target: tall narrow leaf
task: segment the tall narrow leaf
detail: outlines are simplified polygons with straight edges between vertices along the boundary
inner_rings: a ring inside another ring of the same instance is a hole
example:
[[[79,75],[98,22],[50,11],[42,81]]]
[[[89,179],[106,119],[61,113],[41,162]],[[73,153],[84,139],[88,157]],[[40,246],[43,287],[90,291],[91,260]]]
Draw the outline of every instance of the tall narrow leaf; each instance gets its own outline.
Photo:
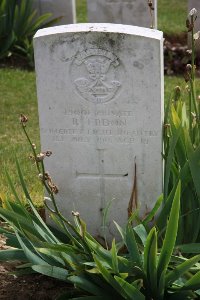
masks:
[[[134,286],[127,282],[121,278],[117,276],[114,277],[115,279],[123,289],[126,295],[126,298],[124,299],[128,299],[130,300],[134,299],[141,300],[145,300],[145,296]]]
[[[193,265],[199,261],[200,261],[200,255],[197,255],[187,260],[181,264],[176,267],[166,275],[165,282],[165,286],[167,286],[171,283],[179,279],[184,273],[188,272]]]
[[[145,246],[144,255],[144,269],[146,273],[147,279],[149,283],[149,285],[153,294],[156,295],[157,287],[157,233],[155,228],[152,228],[147,238]]]
[[[35,271],[41,274],[58,279],[60,280],[67,281],[67,277],[69,276],[68,271],[66,269],[54,266],[46,265],[33,265],[32,268]]]
[[[181,185],[179,181],[175,194],[171,210],[168,223],[167,226],[165,236],[158,263],[158,278],[160,278],[161,274],[166,271],[173,251],[176,240],[178,228],[179,219],[180,199],[180,193]]]
[[[118,264],[117,251],[115,241],[115,239],[113,239],[111,251],[112,257],[112,262],[113,270],[115,273],[116,274],[120,273],[119,272]]]
[[[138,266],[141,266],[141,256],[138,247],[135,237],[135,234],[133,229],[130,223],[128,223],[126,227],[126,245],[128,249],[130,257],[133,263]]]

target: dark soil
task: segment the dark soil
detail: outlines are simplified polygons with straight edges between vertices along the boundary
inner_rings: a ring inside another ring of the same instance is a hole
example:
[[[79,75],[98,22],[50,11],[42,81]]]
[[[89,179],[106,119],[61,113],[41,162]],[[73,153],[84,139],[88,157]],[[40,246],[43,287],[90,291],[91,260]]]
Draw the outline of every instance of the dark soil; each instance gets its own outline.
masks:
[[[49,277],[38,274],[25,275],[17,277],[18,276],[10,274],[18,269],[15,268],[21,263],[17,262],[10,263],[8,262],[4,262],[0,264],[0,299],[3,300],[55,300],[57,297],[65,292],[70,292],[73,288],[73,287],[64,282],[53,279]],[[1,234],[0,237],[0,251],[6,249],[5,240]]]
[[[0,60],[0,68],[17,68],[19,69],[31,71],[34,70],[34,67],[29,64],[26,58],[20,57],[22,56],[11,55],[11,56]]]
[[[3,300],[51,300],[55,299],[60,295],[66,291],[70,291],[68,290],[73,288],[67,285],[68,284],[39,274],[25,275],[19,277],[9,274],[11,272],[15,270],[15,264],[7,263],[0,263],[0,299]]]
[[[164,35],[165,40],[166,40],[171,43],[174,44],[174,43],[178,43],[182,45],[187,45],[187,32],[184,32],[180,33],[171,35],[165,34]]]

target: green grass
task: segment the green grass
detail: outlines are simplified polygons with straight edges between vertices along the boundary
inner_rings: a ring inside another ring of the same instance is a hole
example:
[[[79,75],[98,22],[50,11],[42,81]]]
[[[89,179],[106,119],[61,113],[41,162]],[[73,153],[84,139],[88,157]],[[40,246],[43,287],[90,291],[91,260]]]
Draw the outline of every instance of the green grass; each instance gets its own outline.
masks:
[[[185,23],[187,16],[187,5],[188,1],[186,0],[158,0],[158,29],[162,31],[167,34],[171,34],[176,35],[182,33],[186,31]]]
[[[82,23],[86,23],[87,21],[87,0],[76,0],[77,16],[77,22]]]
[[[0,69],[0,105],[1,109],[0,128],[0,164],[1,168],[0,175],[0,195],[3,200],[7,195],[10,195],[5,175],[5,168],[6,168],[16,184],[17,190],[19,190],[19,185],[17,180],[15,162],[15,154],[19,160],[26,175],[26,179],[30,187],[30,191],[38,205],[42,202],[42,188],[39,183],[35,169],[35,167],[28,157],[30,153],[30,149],[24,136],[20,125],[19,118],[20,114],[23,113],[31,117],[29,131],[33,141],[39,146],[39,132],[36,95],[35,78],[35,73],[10,69]]]
[[[158,29],[166,33],[167,34],[172,34],[177,35],[175,34],[183,33],[185,30],[185,22],[187,15],[187,0],[158,0]],[[86,0],[76,0],[77,6],[77,19],[79,23],[82,23],[87,22],[87,18],[86,13],[87,13]]]

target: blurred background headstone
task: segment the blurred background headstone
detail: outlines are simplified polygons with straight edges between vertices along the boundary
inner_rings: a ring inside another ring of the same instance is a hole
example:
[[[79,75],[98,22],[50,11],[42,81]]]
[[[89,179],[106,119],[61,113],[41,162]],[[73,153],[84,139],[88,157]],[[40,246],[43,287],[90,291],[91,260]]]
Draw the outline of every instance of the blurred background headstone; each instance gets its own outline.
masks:
[[[88,12],[88,22],[95,23],[110,23],[130,25],[145,27],[150,28],[152,24],[154,28],[157,28],[157,0],[152,0],[152,11],[148,4],[148,0],[87,0]]]
[[[52,18],[56,18],[62,16],[62,19],[58,21],[55,25],[60,25],[71,24],[76,23],[76,9],[75,0],[34,0],[34,8],[38,10],[38,15],[42,15],[46,13],[52,13]]]

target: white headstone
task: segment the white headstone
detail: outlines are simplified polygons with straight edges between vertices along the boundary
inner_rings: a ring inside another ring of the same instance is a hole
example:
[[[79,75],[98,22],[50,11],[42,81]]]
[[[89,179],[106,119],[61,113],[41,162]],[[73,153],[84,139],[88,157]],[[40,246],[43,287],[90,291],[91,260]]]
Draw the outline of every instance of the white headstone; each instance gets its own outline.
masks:
[[[77,23],[76,22],[76,11],[75,0],[34,0],[34,8],[38,9],[38,14],[41,15],[47,13],[52,13],[52,18],[56,18],[62,16],[62,19],[56,23],[56,25],[69,24]]]
[[[114,199],[110,209],[108,231],[111,236],[115,233],[113,219],[121,225],[126,223],[128,214],[127,210],[133,187],[135,171],[135,163],[137,168],[137,181],[138,203],[134,205],[139,208],[140,216],[144,217],[151,209],[162,190],[162,128],[163,106],[163,40],[162,33],[158,31],[131,26],[110,24],[78,24],[48,28],[38,31],[34,39],[35,56],[37,80],[37,90],[39,105],[39,115],[42,151],[51,150],[54,154],[45,160],[46,169],[58,185],[59,191],[57,198],[57,202],[63,214],[69,218],[72,210],[80,212],[81,217],[86,221],[88,230],[96,236],[102,235],[102,220],[103,210],[110,200]]]
[[[125,24],[138,26],[150,28],[152,24],[152,18],[153,17],[154,28],[157,28],[157,0],[153,0],[154,11],[152,11],[152,17],[151,16],[150,10],[148,4],[148,0],[87,0],[88,12],[88,21],[92,23],[106,23]]]

